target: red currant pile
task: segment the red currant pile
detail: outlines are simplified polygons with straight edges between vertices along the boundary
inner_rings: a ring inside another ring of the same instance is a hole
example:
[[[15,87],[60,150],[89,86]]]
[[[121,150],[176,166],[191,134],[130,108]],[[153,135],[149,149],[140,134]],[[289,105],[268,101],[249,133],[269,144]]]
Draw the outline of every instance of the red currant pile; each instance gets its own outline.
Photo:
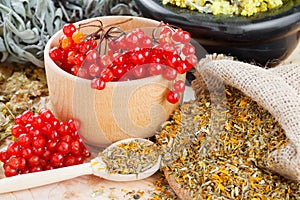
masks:
[[[26,111],[15,118],[15,124],[12,128],[12,133],[14,140],[10,143],[5,151],[0,152],[0,159],[3,163],[4,173],[7,177],[33,172],[35,172],[79,164],[83,163],[85,159],[90,156],[90,153],[85,146],[77,131],[79,127],[79,121],[72,119],[66,122],[61,122],[56,118],[55,118],[50,110],[46,109],[41,109],[37,115],[30,111]]]
[[[195,54],[195,48],[190,42],[191,37],[189,33],[181,29],[177,29],[167,25],[161,25],[154,29],[151,37],[145,34],[142,29],[136,29],[128,33],[126,33],[116,27],[111,27],[108,31],[104,31],[102,25],[97,34],[91,34],[86,36],[81,32],[80,27],[76,28],[73,24],[68,24],[63,27],[63,35],[60,39],[59,47],[54,47],[50,50],[49,55],[56,64],[66,71],[82,78],[91,79],[91,87],[95,89],[101,90],[105,88],[107,82],[116,81],[125,81],[144,78],[149,76],[162,75],[166,80],[173,81],[173,85],[166,98],[169,102],[175,104],[180,99],[180,95],[185,89],[185,85],[183,81],[177,80],[177,75],[185,73],[197,64],[198,60]],[[103,46],[107,48],[103,54]],[[120,33],[116,36],[111,33]]]

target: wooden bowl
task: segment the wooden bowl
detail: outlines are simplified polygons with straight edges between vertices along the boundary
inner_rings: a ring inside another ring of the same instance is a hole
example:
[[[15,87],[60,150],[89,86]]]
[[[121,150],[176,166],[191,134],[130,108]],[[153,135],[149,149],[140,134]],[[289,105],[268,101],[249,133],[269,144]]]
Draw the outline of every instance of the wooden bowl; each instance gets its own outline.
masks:
[[[96,90],[91,88],[90,84],[91,80],[80,78],[66,72],[56,65],[49,56],[49,51],[51,47],[58,46],[60,36],[63,34],[61,30],[54,35],[50,39],[45,47],[44,56],[45,54],[45,67],[49,90],[50,100],[55,114],[59,119],[64,120],[71,118],[75,118],[79,120],[81,124],[79,132],[87,144],[92,147],[103,148],[114,142],[124,139],[134,137],[146,138],[153,136],[162,123],[168,119],[170,114],[174,111],[178,104],[170,104],[166,99],[166,94],[171,86],[171,83],[160,76],[153,76],[137,80],[118,82],[108,82],[104,90]],[[101,20],[104,25],[120,22],[129,18],[133,19],[128,22],[119,26],[125,31],[137,28],[150,27],[156,27],[160,22],[153,20],[139,17],[119,16],[105,16],[86,20],[76,23],[83,23],[97,19]],[[81,30],[87,33],[95,32],[96,29],[92,27]],[[180,78],[185,80],[185,75]]]

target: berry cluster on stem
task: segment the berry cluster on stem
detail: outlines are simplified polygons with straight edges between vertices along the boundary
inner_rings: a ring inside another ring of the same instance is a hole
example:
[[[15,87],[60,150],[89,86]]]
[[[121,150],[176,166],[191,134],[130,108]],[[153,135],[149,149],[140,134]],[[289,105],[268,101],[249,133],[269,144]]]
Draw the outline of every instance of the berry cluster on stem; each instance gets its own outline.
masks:
[[[90,24],[84,24],[76,28],[74,24],[68,24],[63,27],[63,35],[60,39],[59,46],[51,49],[49,54],[53,61],[64,70],[79,77],[91,80],[91,87],[102,91],[105,87],[107,82],[116,81],[127,81],[144,78],[149,76],[162,75],[165,79],[173,82],[173,86],[168,93],[166,99],[171,103],[177,103],[180,98],[180,94],[185,90],[181,80],[177,80],[178,74],[184,74],[197,64],[198,60],[195,54],[195,47],[190,43],[191,37],[187,31],[164,24],[161,24],[157,27],[153,28],[152,35],[147,35],[143,29],[139,28],[133,30],[127,33],[118,27],[111,25],[104,27],[101,21],[97,31],[88,35],[84,35],[81,29]]]

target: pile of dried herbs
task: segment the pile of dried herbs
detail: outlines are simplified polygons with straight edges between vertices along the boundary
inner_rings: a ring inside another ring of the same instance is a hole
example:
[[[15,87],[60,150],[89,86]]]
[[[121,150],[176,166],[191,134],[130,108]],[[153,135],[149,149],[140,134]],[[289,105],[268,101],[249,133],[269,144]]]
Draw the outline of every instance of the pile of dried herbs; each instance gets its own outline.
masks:
[[[136,140],[131,141],[126,143],[122,143],[115,146],[110,147],[99,153],[99,155],[104,163],[106,163],[107,169],[109,173],[120,174],[138,174],[144,172],[152,167],[157,164],[159,155],[158,153],[157,146],[152,143],[152,142]]]
[[[25,0],[21,1],[15,0],[0,0],[0,62],[9,61],[24,63],[30,62],[39,67],[43,67],[43,50],[49,38],[62,27],[65,23],[74,22],[84,19],[100,16],[113,15],[132,15],[137,16],[141,14],[136,7],[133,0],[49,0]]]
[[[14,117],[20,114],[26,110],[31,110],[36,111],[42,107],[47,106],[48,100],[48,90],[46,81],[45,70],[36,67],[31,65],[27,66],[21,65],[16,65],[13,67],[9,67],[4,64],[0,65],[0,147],[4,143],[5,139],[11,135],[10,131],[13,124]]]
[[[288,180],[267,170],[264,163],[270,152],[287,143],[286,136],[280,126],[268,112],[248,97],[244,95],[239,91],[230,87],[226,87],[226,101],[221,101],[214,103],[210,100],[216,98],[213,93],[202,95],[199,102],[193,101],[183,104],[172,116],[171,120],[166,123],[160,133],[156,135],[157,144],[161,146],[163,158],[164,169],[168,171],[184,189],[188,190],[189,196],[193,199],[300,199],[300,187],[299,183]]]
[[[281,7],[287,1],[281,0],[229,0],[200,0],[202,1],[196,0],[162,0],[163,5],[169,4],[183,8],[186,8],[191,10],[195,10],[201,13],[211,13],[214,15],[224,14],[227,15],[232,15],[251,16],[255,14],[261,12],[265,12],[277,8]]]

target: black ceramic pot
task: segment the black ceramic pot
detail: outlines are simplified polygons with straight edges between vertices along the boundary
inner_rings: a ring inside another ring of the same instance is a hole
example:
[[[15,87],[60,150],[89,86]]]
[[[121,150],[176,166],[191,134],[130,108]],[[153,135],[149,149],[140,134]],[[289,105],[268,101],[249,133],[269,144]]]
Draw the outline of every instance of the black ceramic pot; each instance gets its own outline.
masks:
[[[263,13],[259,13],[252,17],[232,16],[214,16],[210,14],[204,14],[184,9],[169,5],[163,6],[160,0],[134,0],[144,17],[160,20],[170,24],[178,26],[190,32],[193,38],[197,40],[209,53],[222,53],[236,57],[240,60],[248,62],[254,62],[263,66],[271,66],[277,64],[289,55],[294,50],[298,43],[300,32],[300,0],[292,0],[287,4],[277,9]]]

